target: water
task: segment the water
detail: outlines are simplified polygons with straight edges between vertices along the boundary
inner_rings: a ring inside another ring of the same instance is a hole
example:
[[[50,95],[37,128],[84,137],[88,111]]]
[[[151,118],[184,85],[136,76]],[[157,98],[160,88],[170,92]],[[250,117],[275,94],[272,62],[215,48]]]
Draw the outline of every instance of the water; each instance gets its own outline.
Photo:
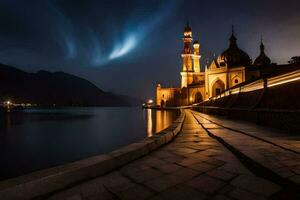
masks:
[[[81,159],[94,155],[106,153],[118,148],[139,140],[156,133],[170,125],[175,119],[178,114],[178,111],[167,111],[143,110],[140,108],[127,107],[113,108],[79,108],[41,109],[27,109],[20,113],[12,113],[0,116],[0,178],[1,180],[25,174],[36,170],[54,166]]]

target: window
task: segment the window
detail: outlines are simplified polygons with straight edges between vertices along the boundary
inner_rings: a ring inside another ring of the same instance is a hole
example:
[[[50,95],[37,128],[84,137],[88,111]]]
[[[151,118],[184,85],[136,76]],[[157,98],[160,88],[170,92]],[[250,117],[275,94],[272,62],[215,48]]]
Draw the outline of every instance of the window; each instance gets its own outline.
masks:
[[[234,81],[236,85],[239,81],[237,80],[239,79],[236,79]]]

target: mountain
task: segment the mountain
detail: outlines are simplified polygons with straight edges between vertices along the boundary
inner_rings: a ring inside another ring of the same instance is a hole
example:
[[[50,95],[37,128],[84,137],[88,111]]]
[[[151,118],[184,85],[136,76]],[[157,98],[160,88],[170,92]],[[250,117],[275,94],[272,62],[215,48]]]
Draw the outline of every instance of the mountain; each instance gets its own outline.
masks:
[[[90,82],[82,78],[62,72],[54,72],[40,71],[36,73],[28,73],[10,66],[0,64],[0,100],[1,102],[9,100],[15,103],[28,103],[41,105],[45,105],[72,106],[70,105],[79,106],[128,106],[139,103],[131,98],[117,95],[111,93],[105,92]]]

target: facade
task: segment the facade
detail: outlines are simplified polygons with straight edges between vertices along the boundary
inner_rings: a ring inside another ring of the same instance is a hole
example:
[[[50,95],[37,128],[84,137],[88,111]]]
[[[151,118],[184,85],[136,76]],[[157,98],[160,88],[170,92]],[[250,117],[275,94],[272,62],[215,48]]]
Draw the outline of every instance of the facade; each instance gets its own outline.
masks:
[[[264,51],[264,46],[261,40],[260,47],[261,51],[259,56],[255,60],[253,64],[248,54],[238,47],[236,38],[233,30],[229,42],[229,48],[211,62],[210,66],[206,66],[204,71],[201,71],[200,61],[201,57],[200,50],[200,44],[197,40],[193,42],[192,30],[188,23],[184,29],[183,38],[183,50],[181,56],[182,60],[181,75],[181,87],[175,88],[163,88],[160,83],[156,87],[155,101],[156,105],[163,107],[180,106],[188,105],[201,102],[219,94],[225,90],[242,83],[248,80],[257,78],[261,76],[261,68],[265,66],[270,66],[271,60],[266,55]]]

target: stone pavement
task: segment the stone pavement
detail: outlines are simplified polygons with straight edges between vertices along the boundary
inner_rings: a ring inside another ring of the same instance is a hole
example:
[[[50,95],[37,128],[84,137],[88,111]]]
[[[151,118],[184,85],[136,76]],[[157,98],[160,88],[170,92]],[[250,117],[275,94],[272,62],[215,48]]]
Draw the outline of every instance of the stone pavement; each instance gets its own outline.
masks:
[[[247,124],[249,125],[243,126],[243,124],[239,122],[239,123],[229,120],[222,120],[217,117],[206,115],[201,113],[193,112],[198,121],[214,135],[220,138],[248,157],[252,160],[258,163],[269,170],[279,175],[284,180],[292,181],[294,183],[300,185],[300,153],[297,153],[297,149],[294,149],[292,145],[286,145],[285,148],[289,148],[288,150],[280,147],[281,141],[280,132],[278,133],[273,129],[274,136],[266,130],[264,134],[263,128],[258,126]],[[224,126],[229,127],[235,130],[241,130],[245,133],[256,136],[275,143],[276,145],[249,136],[217,125],[210,122],[216,122]],[[282,135],[286,138],[288,136]],[[294,152],[289,150],[296,150]],[[297,143],[296,139],[294,143]]]
[[[272,197],[276,198],[282,191],[282,187],[266,179],[256,176],[251,172],[228,150],[221,143],[207,135],[207,133],[198,123],[190,111],[186,110],[186,118],[182,130],[175,140],[152,153],[125,166],[109,174],[90,180],[81,183],[52,195],[47,199],[67,199],[71,200],[90,199],[151,199],[155,200],[164,199],[186,199],[190,200],[195,199],[264,199]]]
[[[247,133],[247,134],[262,138],[271,142],[292,150],[296,152],[300,153],[300,135],[294,132],[290,132],[276,129],[269,127],[262,126],[255,124],[251,122],[234,120],[225,118],[225,117],[209,115],[193,111],[193,113],[197,116],[201,116],[202,123],[203,122],[207,124],[211,124],[215,123],[223,126],[229,128]],[[219,128],[221,127],[219,126],[215,126]],[[210,125],[213,126],[215,125]]]

